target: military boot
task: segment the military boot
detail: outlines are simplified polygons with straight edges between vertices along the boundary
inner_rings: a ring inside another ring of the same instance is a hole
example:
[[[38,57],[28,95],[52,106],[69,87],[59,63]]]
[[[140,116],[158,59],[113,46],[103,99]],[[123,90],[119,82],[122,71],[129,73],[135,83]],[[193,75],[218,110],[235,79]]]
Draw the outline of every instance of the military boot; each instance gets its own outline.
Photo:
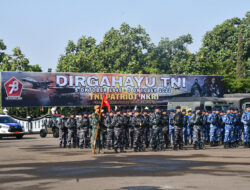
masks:
[[[152,151],[157,152],[157,148],[152,148]]]
[[[224,142],[224,149],[228,149],[229,147],[229,143],[228,142]]]
[[[237,148],[238,146],[238,142],[236,141],[232,143],[233,145],[232,146],[233,148]]]
[[[178,150],[178,145],[176,143],[173,148],[173,150]]]
[[[167,149],[169,149],[171,145],[168,143],[166,146]]]
[[[214,141],[211,141],[210,144],[211,147],[215,146],[214,145]]]
[[[100,154],[104,154],[104,153],[103,149],[99,149],[98,152]]]
[[[238,147],[239,145],[239,141],[237,141],[239,140],[235,141],[236,146]]]
[[[120,153],[125,153],[126,151],[122,148],[120,148]]]
[[[248,148],[248,143],[244,142],[244,146],[243,144],[244,148]]]
[[[118,152],[117,148],[114,148],[116,154],[117,152],[118,154]]]
[[[193,148],[193,149],[198,150],[199,147],[198,142],[195,142]]]
[[[199,149],[204,149],[205,148],[204,143],[200,142],[202,143],[199,143]]]
[[[183,150],[183,144],[180,144],[179,147],[180,150]]]
[[[143,147],[138,150],[141,152],[145,152],[145,149]]]

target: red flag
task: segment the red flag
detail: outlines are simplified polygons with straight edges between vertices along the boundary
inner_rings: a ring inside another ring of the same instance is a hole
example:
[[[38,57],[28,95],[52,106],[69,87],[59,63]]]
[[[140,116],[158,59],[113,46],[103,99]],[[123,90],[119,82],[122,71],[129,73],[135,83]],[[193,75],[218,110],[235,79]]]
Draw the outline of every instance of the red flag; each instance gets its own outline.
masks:
[[[101,107],[101,109],[105,106],[109,107],[108,108],[109,113],[111,108],[109,102],[105,95],[103,95]]]

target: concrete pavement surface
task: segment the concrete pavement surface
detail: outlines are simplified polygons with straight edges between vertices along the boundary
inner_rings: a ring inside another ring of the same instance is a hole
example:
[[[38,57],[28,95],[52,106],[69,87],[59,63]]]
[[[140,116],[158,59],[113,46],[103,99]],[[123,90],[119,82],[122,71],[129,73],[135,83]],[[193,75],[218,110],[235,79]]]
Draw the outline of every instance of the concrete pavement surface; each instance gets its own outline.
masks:
[[[135,153],[129,150],[125,153],[120,154],[116,154],[111,151],[105,151],[105,154],[91,155],[91,150],[87,149],[64,149],[58,147],[58,139],[49,136],[41,139],[39,135],[26,135],[23,139],[19,140],[12,138],[3,138],[0,142],[0,190],[45,190],[49,189],[72,190],[76,189],[91,190],[114,190],[118,189],[127,190],[171,190],[194,189],[211,190],[215,189],[224,190],[250,190],[250,149],[241,148],[224,150],[222,147],[211,147],[207,146],[205,150],[193,151],[191,146],[186,147],[184,151],[176,151],[170,150],[159,152],[148,151]]]

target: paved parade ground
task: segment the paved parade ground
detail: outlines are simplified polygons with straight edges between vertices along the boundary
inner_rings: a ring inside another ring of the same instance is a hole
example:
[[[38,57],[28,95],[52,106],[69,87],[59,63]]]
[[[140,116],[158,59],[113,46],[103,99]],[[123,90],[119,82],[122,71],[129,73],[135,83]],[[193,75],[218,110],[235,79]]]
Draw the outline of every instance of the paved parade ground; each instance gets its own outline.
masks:
[[[151,152],[135,153],[129,150],[125,153],[120,154],[116,154],[111,151],[105,151],[105,154],[92,156],[90,150],[70,149],[62,149],[58,148],[58,140],[49,135],[47,138],[40,138],[39,135],[25,135],[24,139],[18,140],[14,138],[3,138],[0,142],[0,190],[10,190],[14,189],[23,190],[40,190],[51,189],[70,190],[77,189],[96,190],[101,189],[112,190],[116,189],[131,190],[155,190],[168,189],[172,190],[187,189],[222,189],[231,190],[249,189],[250,185],[250,149],[244,149],[242,148],[225,150],[220,147],[213,148],[209,147],[205,150],[193,151],[190,146],[182,151],[175,151],[171,150],[160,152]]]

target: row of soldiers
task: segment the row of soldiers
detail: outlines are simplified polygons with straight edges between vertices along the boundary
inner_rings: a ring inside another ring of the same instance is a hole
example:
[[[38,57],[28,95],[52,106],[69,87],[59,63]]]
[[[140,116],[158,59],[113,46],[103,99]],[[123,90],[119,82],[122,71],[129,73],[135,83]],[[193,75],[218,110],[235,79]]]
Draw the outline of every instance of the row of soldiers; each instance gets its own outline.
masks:
[[[145,108],[141,113],[138,109],[132,110],[123,110],[117,109],[106,114],[100,110],[100,106],[95,106],[95,111],[92,115],[86,112],[82,114],[78,114],[76,118],[74,114],[70,114],[70,118],[66,119],[63,113],[57,123],[59,130],[60,147],[70,147],[73,143],[73,148],[77,147],[84,148],[93,148],[96,134],[97,127],[99,124],[99,129],[97,137],[97,147],[101,153],[103,148],[112,149],[116,152],[125,152],[125,149],[133,148],[135,152],[139,151],[143,151],[151,146],[153,151],[163,150],[171,147],[173,143],[173,150],[183,149],[183,145],[192,144],[194,149],[204,149],[205,145],[210,143],[211,147],[223,144],[225,148],[236,148],[240,143],[242,139],[242,134],[244,134],[244,147],[250,148],[250,106],[246,106],[246,110],[241,115],[238,109],[231,107],[224,111],[214,108],[213,107],[212,112],[203,111],[197,106],[193,112],[191,110],[187,111],[179,106],[174,110],[162,110],[156,106],[153,112]]]

